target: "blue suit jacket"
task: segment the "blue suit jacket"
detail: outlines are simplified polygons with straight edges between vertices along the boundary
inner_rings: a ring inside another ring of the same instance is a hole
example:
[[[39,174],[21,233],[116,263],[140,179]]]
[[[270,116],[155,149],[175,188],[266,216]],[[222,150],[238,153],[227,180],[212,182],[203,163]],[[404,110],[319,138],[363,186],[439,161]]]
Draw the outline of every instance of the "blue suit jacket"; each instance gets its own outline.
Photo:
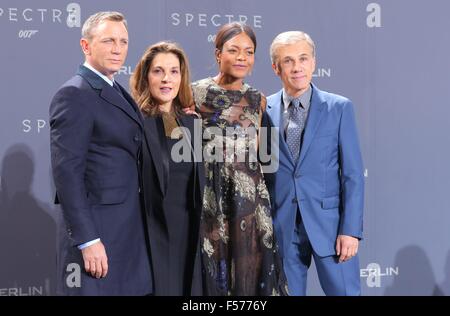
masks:
[[[142,118],[134,102],[122,87],[123,97],[95,73],[82,65],[77,75],[64,84],[55,95],[50,105],[51,149],[52,168],[57,194],[62,207],[72,246],[67,249],[63,260],[65,269],[68,263],[78,263],[81,268],[81,287],[65,287],[67,294],[86,295],[141,295],[151,293],[152,285],[149,256],[140,198],[140,162],[139,153],[143,139],[143,127]],[[108,259],[109,271],[106,277],[98,280],[85,273],[81,253],[75,246],[100,237],[105,246]]]
[[[291,154],[286,143],[283,129],[279,128],[279,147],[272,146],[272,154],[279,158],[279,168],[275,173],[265,174],[274,213],[274,227],[282,255],[286,252],[291,243],[296,221],[295,217],[298,206],[299,207],[306,231],[315,252],[320,256],[327,256],[335,254],[335,242],[338,234],[348,235],[361,238],[363,226],[363,210],[364,184],[363,167],[353,109],[351,101],[341,96],[321,91],[312,84],[312,98],[298,162],[294,164]],[[267,124],[273,127],[282,127],[282,90],[267,98]]]

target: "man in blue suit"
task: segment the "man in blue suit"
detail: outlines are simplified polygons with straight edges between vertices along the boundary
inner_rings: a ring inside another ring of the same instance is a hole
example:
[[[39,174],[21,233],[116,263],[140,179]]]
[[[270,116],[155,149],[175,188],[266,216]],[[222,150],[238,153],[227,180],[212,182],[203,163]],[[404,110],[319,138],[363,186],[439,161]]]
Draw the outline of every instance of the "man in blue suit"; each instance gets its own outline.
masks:
[[[79,69],[78,73],[58,90],[50,105],[51,147],[52,170],[58,198],[62,206],[69,237],[72,244],[64,253],[64,294],[85,295],[146,295],[152,293],[152,281],[148,247],[140,193],[141,151],[143,136],[143,122],[137,106],[130,96],[114,79],[114,75],[124,63],[128,49],[128,38],[127,25],[123,15],[117,12],[100,12],[89,17],[82,29],[81,47],[85,56],[85,62]]]
[[[267,112],[269,125],[277,127],[280,134],[278,148],[272,147],[272,153],[278,156],[279,167],[277,171],[266,176],[274,213],[274,226],[291,295],[306,295],[307,272],[313,256],[321,285],[326,295],[360,295],[358,248],[359,241],[362,237],[364,185],[363,167],[352,103],[347,98],[320,90],[310,82],[315,68],[315,44],[305,32],[293,31],[279,34],[274,40],[270,49],[273,69],[282,81],[283,89],[267,98]]]

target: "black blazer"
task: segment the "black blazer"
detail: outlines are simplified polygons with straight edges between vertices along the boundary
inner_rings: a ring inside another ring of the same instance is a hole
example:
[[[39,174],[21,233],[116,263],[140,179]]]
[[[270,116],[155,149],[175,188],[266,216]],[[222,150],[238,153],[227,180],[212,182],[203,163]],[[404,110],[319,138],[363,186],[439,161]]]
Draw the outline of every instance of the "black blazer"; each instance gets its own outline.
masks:
[[[57,194],[62,207],[69,236],[72,244],[65,252],[63,285],[66,294],[85,295],[144,295],[151,292],[152,284],[148,249],[145,239],[146,232],[139,194],[139,154],[143,138],[143,125],[142,118],[136,104],[125,90],[121,88],[123,96],[96,74],[84,66],[80,66],[78,73],[61,87],[53,98],[50,107],[50,139],[52,168]],[[108,258],[109,270],[106,278],[96,279],[85,273],[81,252],[76,246],[92,240],[100,238],[105,246]],[[69,263],[77,263],[81,276],[81,286],[67,287],[66,279],[74,270],[65,271]]]
[[[168,265],[169,249],[168,245],[169,239],[167,223],[165,217],[163,203],[167,189],[169,170],[169,163],[170,155],[166,142],[162,120],[152,117],[144,118],[144,128],[147,147],[143,151],[143,183],[145,204],[149,229],[148,228],[153,270],[154,286],[154,291],[155,295],[167,295],[167,288],[169,277]],[[202,205],[203,189],[205,185],[205,174],[203,162],[196,159],[194,166],[194,180],[195,184],[192,198],[194,202],[194,224],[193,231],[198,232]],[[197,246],[193,258],[191,295],[202,295],[201,265],[199,239],[195,236]],[[191,116],[183,116],[177,120],[179,125],[187,128],[190,133],[192,150],[194,147],[194,142],[200,142],[196,145],[201,147],[201,139],[194,140],[194,125],[196,120]],[[197,120],[198,127],[201,134],[201,123]],[[183,139],[187,139],[186,134]]]

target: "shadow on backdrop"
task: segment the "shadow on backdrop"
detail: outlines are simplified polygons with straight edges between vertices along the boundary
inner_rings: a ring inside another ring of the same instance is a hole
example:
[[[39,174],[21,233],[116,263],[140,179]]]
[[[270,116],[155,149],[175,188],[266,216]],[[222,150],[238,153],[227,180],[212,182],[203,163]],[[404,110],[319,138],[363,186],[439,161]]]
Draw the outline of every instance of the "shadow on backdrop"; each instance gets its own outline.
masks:
[[[445,277],[444,281],[440,284],[439,285],[434,295],[441,295],[450,296],[450,249],[447,254],[446,262],[445,264],[444,271]]]
[[[1,295],[55,295],[56,245],[56,226],[55,222],[48,212],[51,208],[36,199],[31,191],[35,169],[33,155],[29,147],[24,144],[17,144],[7,150],[1,164],[0,221],[0,250],[2,254],[0,262],[0,283]]]
[[[424,296],[441,295],[437,285],[430,261],[423,249],[414,245],[410,245],[399,250],[396,256],[394,266],[399,267],[399,275],[395,277],[393,284],[387,287],[384,293],[387,296]]]

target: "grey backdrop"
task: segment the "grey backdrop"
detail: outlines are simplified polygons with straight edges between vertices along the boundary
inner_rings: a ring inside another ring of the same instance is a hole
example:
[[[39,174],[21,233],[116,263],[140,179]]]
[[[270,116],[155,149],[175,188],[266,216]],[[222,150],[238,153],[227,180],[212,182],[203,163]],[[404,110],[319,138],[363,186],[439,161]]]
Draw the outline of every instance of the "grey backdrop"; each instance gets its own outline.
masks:
[[[143,0],[125,1],[0,0],[1,71],[0,146],[1,189],[0,194],[0,295],[47,295],[56,293],[56,257],[59,235],[64,235],[60,209],[53,204],[54,189],[50,173],[48,108],[50,100],[60,85],[75,73],[83,58],[79,45],[81,25],[90,14],[104,10],[118,10],[125,14],[129,23],[130,49],[126,64],[116,79],[128,86],[129,75],[147,46],[162,39],[170,39],[181,43],[189,56],[194,80],[215,74],[212,39],[219,26],[231,20],[244,20],[256,30],[258,41],[255,67],[249,82],[269,96],[280,88],[280,82],[272,71],[268,52],[271,41],[279,32],[299,29],[308,32],[317,44],[317,69],[314,80],[319,88],[347,96],[354,101],[366,171],[365,236],[360,249],[362,291],[364,295],[450,295],[450,217],[448,200],[450,184],[450,112],[449,65],[450,41],[448,37],[450,2],[445,0],[380,0],[376,1],[354,0]],[[323,295],[313,271],[309,281],[309,295]]]

